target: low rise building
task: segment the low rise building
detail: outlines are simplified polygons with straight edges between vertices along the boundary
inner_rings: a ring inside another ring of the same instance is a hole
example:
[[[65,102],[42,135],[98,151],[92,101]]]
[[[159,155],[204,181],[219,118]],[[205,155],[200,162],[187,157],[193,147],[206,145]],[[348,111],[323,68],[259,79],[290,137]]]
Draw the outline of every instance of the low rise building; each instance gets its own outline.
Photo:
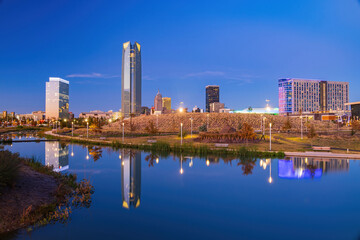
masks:
[[[113,118],[114,112],[111,110],[107,112],[104,112],[99,110],[95,110],[93,111],[87,112],[83,112],[79,114],[79,118],[102,118],[106,119]]]
[[[213,113],[219,113],[220,111],[220,109],[224,109],[224,103],[216,102],[212,102],[214,103],[210,103],[210,112]]]

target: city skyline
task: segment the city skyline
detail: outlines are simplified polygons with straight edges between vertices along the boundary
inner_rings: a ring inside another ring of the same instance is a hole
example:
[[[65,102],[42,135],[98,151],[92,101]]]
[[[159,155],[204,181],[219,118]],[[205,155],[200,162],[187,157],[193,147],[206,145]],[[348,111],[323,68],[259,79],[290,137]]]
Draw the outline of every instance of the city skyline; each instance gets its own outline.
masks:
[[[204,93],[202,89],[207,85],[219,85],[224,93],[222,101],[231,109],[243,109],[250,105],[254,107],[265,107],[265,99],[269,99],[272,106],[277,106],[277,78],[309,78],[330,81],[349,81],[353,89],[360,88],[360,82],[356,80],[360,74],[357,64],[360,53],[360,48],[357,44],[360,36],[360,6],[358,1],[348,1],[341,3],[334,1],[302,1],[295,5],[282,0],[275,6],[265,1],[247,1],[231,2],[227,4],[211,3],[205,7],[199,3],[191,3],[191,8],[179,3],[176,13],[171,5],[165,2],[154,4],[136,2],[131,6],[114,2],[106,7],[95,1],[90,5],[63,3],[64,4],[44,2],[42,8],[37,9],[36,4],[24,3],[19,5],[14,1],[3,1],[0,5],[0,30],[5,33],[0,41],[0,78],[2,82],[2,90],[0,96],[0,109],[22,113],[45,109],[44,81],[50,76],[56,76],[69,80],[72,86],[72,94],[71,111],[77,115],[81,112],[97,109],[119,111],[121,96],[118,92],[121,86],[121,44],[129,40],[141,42],[145,50],[142,54],[143,70],[143,105],[151,107],[153,100],[153,94],[158,88],[172,98],[172,104],[174,109],[182,102],[190,109],[196,105],[204,109]],[[202,42],[201,46],[194,49],[191,54],[185,54],[193,42]],[[226,42],[237,42],[229,45],[232,51],[223,51],[218,45]],[[131,22],[125,20],[136,9],[138,13],[137,21]],[[350,101],[358,101],[360,97],[354,89],[350,94]],[[122,7],[129,9],[120,16],[116,14]],[[107,18],[99,19],[99,13],[106,13]],[[147,11],[152,10],[153,19],[149,19]],[[219,62],[220,57],[228,59],[225,63]],[[25,40],[20,36],[28,35],[30,30],[30,37]],[[7,101],[15,95],[18,101]],[[58,19],[52,16],[62,15],[62,22]],[[24,19],[16,18],[20,14]],[[168,45],[165,49],[164,42]],[[168,21],[162,21],[166,17]],[[31,102],[25,100],[31,98]]]

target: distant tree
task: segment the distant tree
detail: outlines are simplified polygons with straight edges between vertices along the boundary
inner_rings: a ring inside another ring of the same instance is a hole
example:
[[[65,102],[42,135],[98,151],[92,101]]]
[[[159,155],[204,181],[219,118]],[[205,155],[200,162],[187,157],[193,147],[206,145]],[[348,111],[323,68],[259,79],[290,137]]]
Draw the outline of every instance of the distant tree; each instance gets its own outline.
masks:
[[[207,132],[207,124],[204,124],[199,127],[199,132]]]
[[[252,112],[253,110],[253,109],[250,105],[248,108],[248,112]]]
[[[360,122],[355,120],[353,122],[352,120],[351,127],[352,127],[351,134],[352,136],[356,134],[356,132],[360,130]]]
[[[147,127],[146,125],[145,129],[149,134],[153,134],[154,135],[158,133],[159,132],[155,125],[153,121],[149,121]]]
[[[313,138],[317,136],[317,134],[315,128],[313,124],[311,124],[310,127],[308,134],[307,133],[308,138]]]
[[[289,117],[288,116],[283,126],[283,130],[288,131],[289,132],[292,127],[291,122]]]
[[[101,132],[101,127],[97,124],[96,123],[92,123],[89,127],[92,132],[97,133],[101,133],[102,131]]]
[[[249,139],[251,142],[251,140],[255,140],[256,138],[256,133],[255,133],[253,128],[247,123],[244,123],[240,131],[239,132],[240,137],[248,143]]]

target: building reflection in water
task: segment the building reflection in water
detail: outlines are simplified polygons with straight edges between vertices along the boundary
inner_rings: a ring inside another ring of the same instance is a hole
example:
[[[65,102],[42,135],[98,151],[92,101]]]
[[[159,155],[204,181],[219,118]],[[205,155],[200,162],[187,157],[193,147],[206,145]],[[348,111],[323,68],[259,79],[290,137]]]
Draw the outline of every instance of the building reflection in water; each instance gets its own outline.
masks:
[[[278,160],[278,173],[280,178],[295,179],[321,178],[323,173],[333,172],[348,171],[349,169],[349,159],[325,159],[315,158],[295,157],[291,157],[283,160]]]
[[[123,149],[121,152],[121,157],[122,191],[123,207],[128,209],[132,207],[136,208],[140,206],[141,184],[141,151],[136,151]]]
[[[53,166],[53,170],[56,172],[60,172],[69,169],[69,149],[67,145],[61,145],[60,142],[45,142],[45,165],[48,166]]]

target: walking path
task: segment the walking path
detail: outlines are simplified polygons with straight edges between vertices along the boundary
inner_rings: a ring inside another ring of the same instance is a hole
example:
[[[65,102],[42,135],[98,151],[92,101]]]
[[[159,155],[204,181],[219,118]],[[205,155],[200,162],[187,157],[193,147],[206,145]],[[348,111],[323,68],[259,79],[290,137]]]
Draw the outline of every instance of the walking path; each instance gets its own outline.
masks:
[[[285,156],[292,157],[309,157],[328,158],[337,158],[354,159],[360,159],[360,154],[343,154],[339,153],[323,152],[285,152]]]

